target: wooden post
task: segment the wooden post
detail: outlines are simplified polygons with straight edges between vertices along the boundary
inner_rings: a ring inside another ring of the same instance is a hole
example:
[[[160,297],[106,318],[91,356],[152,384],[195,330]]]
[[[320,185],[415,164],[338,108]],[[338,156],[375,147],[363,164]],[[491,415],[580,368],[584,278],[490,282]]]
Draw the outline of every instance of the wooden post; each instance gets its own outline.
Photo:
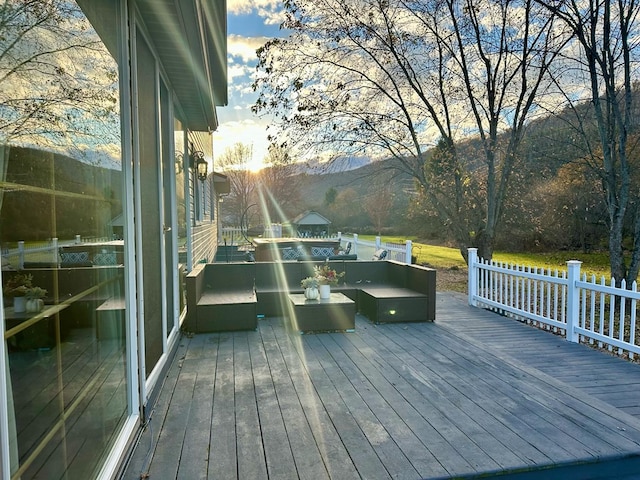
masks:
[[[25,253],[25,242],[23,241],[18,241],[18,269],[20,270],[24,269]]]
[[[52,240],[52,253],[51,251],[52,257],[51,257],[53,265],[58,265],[58,238],[54,237]]]

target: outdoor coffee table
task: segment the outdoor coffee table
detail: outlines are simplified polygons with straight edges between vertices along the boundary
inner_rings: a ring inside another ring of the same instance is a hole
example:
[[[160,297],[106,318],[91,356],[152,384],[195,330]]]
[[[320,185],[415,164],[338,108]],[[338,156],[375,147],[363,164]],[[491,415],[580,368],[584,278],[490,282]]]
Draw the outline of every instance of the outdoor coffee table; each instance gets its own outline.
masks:
[[[329,299],[308,300],[303,294],[288,294],[289,300],[292,304],[294,317],[292,321],[294,328],[302,332],[311,332],[344,331],[351,332],[355,330],[355,302],[342,293],[331,293]]]

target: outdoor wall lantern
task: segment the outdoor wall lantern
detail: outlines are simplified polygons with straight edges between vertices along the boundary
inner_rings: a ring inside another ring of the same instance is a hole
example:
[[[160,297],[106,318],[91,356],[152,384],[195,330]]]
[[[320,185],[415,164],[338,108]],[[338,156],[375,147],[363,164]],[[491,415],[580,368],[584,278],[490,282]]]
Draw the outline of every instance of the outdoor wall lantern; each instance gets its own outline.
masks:
[[[196,171],[199,180],[203,182],[206,180],[208,171],[208,165],[204,157],[204,153],[200,151],[194,151],[191,155],[191,161]]]
[[[175,171],[176,175],[179,175],[183,170],[183,154],[180,152],[176,151],[174,155],[175,158],[174,163],[175,161]]]

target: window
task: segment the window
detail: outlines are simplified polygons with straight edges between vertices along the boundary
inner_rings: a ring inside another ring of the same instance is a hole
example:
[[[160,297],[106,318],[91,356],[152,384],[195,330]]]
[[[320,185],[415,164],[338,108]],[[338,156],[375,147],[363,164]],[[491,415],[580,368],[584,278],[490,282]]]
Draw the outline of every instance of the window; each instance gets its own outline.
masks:
[[[2,8],[21,21],[3,29],[0,51],[0,241],[2,247],[3,319],[6,359],[0,359],[8,375],[8,407],[11,470],[13,478],[94,478],[128,415],[128,383],[125,332],[124,251],[123,230],[127,213],[124,209],[119,110],[118,67],[115,60],[116,21],[100,33],[111,40],[106,46],[78,7],[70,2],[24,2],[7,0]],[[110,17],[117,18],[116,5],[104,3]]]

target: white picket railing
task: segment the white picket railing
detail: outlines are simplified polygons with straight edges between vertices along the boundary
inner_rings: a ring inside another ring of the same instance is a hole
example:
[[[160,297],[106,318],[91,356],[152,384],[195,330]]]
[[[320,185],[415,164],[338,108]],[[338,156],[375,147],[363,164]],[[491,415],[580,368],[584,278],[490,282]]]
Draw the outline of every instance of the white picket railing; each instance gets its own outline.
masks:
[[[3,249],[2,256],[13,268],[20,269],[25,268],[25,263],[33,262],[38,263],[43,263],[55,265],[59,262],[59,247],[83,243],[98,243],[112,241],[113,237],[83,237],[76,235],[74,239],[64,240],[60,240],[56,238],[49,239],[48,241],[28,243],[24,241],[18,241],[16,247]]]
[[[352,245],[350,253],[357,254],[359,259],[366,260],[371,260],[376,252],[380,250],[387,250],[386,259],[394,260],[403,263],[411,264],[412,258],[412,241],[407,239],[404,243],[382,242],[381,236],[376,236],[373,241],[364,240],[359,238],[358,234],[349,235],[338,232],[338,237],[343,247],[350,241]]]
[[[57,238],[53,238],[48,241],[44,242],[26,244],[23,240],[18,242],[16,248],[7,249],[3,250],[2,255],[5,261],[9,263],[14,268],[19,269],[23,269],[26,262],[44,262],[54,264],[58,264],[58,249],[63,243],[59,242]]]
[[[403,243],[383,242],[380,236],[376,236],[374,240],[364,240],[359,238],[358,234],[345,234],[337,231],[337,234],[318,238],[338,240],[342,248],[345,248],[350,241],[351,249],[349,253],[358,255],[358,259],[365,260],[371,260],[376,252],[382,250],[386,250],[386,259],[394,260],[403,263],[411,264],[412,260],[412,251],[413,245],[411,240],[407,240]],[[222,237],[230,244],[235,244],[242,236],[242,229],[239,227],[223,227],[221,230]],[[274,230],[271,226],[271,234],[267,236],[278,236],[278,230]]]
[[[590,279],[580,273],[581,261],[567,261],[567,271],[552,271],[534,267],[526,267],[485,261],[477,257],[477,249],[468,249],[468,300],[470,305],[484,307],[522,321],[538,323],[544,328],[549,329],[566,336],[567,340],[574,342],[587,341],[592,344],[597,342],[600,347],[606,346],[611,352],[615,347],[619,356],[627,352],[631,358],[640,353],[640,344],[636,327],[637,310],[640,297],[635,281],[629,290],[624,282],[616,288],[614,279],[607,285],[603,277],[599,283],[593,275]]]

